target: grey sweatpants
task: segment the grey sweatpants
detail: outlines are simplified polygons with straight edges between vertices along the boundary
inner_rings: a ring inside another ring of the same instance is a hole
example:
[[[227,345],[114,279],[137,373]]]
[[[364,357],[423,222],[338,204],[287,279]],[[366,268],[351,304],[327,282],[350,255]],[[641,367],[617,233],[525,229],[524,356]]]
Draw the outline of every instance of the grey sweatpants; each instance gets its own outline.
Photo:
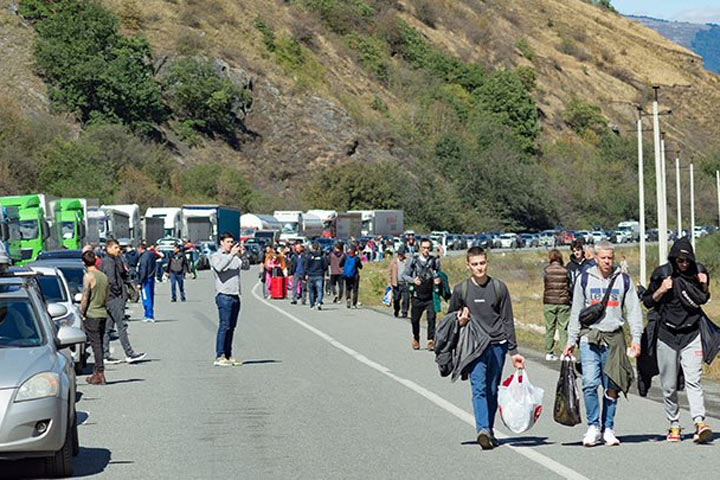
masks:
[[[682,367],[685,380],[685,388],[691,415],[694,421],[704,421],[706,412],[704,405],[704,397],[701,385],[702,363],[703,359],[701,339],[699,334],[692,342],[680,351],[677,351],[660,340],[657,341],[657,359],[660,375],[666,416],[673,426],[679,426],[679,411],[677,385],[678,366]]]

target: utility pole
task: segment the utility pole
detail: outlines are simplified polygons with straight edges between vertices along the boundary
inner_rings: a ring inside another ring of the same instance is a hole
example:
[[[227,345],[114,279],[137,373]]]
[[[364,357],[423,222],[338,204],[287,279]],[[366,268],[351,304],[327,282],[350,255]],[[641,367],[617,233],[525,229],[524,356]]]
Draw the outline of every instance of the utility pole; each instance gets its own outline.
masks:
[[[681,191],[680,170],[679,151],[677,151],[675,162],[676,184],[676,190],[677,212],[677,236],[679,239],[682,235],[682,220],[681,197]]]
[[[719,225],[720,227],[720,171],[716,171],[716,183],[717,189],[718,205]]]
[[[654,143],[655,165],[657,210],[659,250],[659,261],[662,262],[667,258],[667,228],[665,212],[666,206],[663,195],[663,187],[664,181],[662,175],[663,169],[661,165],[661,152],[660,133],[658,113],[658,94],[659,86],[653,86],[654,93],[653,108],[653,131]]]
[[[645,219],[644,181],[643,147],[642,134],[642,108],[638,106],[637,112],[638,116],[637,122],[638,144],[638,181],[639,201],[640,255],[640,284],[646,286],[647,273],[646,260]],[[718,173],[718,185],[719,213],[720,211],[720,173]]]
[[[694,196],[694,166],[692,162],[690,165],[690,213],[691,219],[690,230],[691,242],[694,252],[695,248],[695,236],[694,232],[695,228],[695,219]]]
[[[661,164],[662,186],[663,203],[664,215],[664,223],[667,230],[668,224],[668,214],[667,179],[667,175],[666,168],[667,170],[666,153],[665,136],[665,132],[661,131]]]

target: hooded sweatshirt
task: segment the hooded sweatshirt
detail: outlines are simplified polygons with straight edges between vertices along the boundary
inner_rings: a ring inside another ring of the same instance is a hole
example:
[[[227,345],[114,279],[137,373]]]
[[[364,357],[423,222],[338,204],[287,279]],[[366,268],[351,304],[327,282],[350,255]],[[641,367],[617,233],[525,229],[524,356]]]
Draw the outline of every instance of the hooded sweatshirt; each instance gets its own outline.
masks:
[[[342,275],[342,269],[340,266],[340,262],[344,254],[340,249],[333,248],[331,252],[328,254],[328,258],[330,270],[330,275]]]
[[[642,313],[638,297],[635,293],[635,287],[629,276],[619,275],[613,285],[606,309],[600,321],[589,327],[604,332],[612,332],[620,328],[626,320],[630,326],[632,343],[639,344],[643,330],[643,324]],[[568,333],[568,344],[573,346],[577,343],[581,333],[581,325],[579,321],[579,314],[583,308],[601,302],[610,282],[612,275],[604,279],[596,265],[587,270],[588,280],[584,291],[579,277],[575,284]],[[626,279],[629,283],[627,290],[623,283]],[[627,312],[627,318],[623,314],[623,304]]]
[[[697,278],[698,273],[707,273],[706,267],[696,261],[690,240],[685,237],[674,242],[668,255],[668,263],[660,266],[653,271],[647,291],[643,294],[643,303],[647,308],[656,310],[660,318],[660,323],[658,331],[658,338],[668,345],[681,349],[695,339],[699,333],[699,322],[703,315],[701,305],[709,301],[709,294],[701,285]],[[697,288],[700,293],[707,293],[701,299],[695,298],[694,302],[698,307],[693,307],[681,299],[683,282]],[[673,287],[657,301],[653,300],[653,295],[668,275],[673,279]],[[676,260],[680,256],[685,256],[689,261],[688,269],[682,273],[677,266]]]

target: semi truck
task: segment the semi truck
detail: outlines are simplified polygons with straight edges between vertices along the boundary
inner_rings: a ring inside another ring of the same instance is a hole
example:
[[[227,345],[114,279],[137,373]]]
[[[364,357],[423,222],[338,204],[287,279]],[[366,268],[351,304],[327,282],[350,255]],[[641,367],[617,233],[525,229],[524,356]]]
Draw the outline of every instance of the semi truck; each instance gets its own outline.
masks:
[[[299,211],[274,211],[273,216],[281,225],[281,240],[285,241],[292,238],[296,238],[303,235],[303,212]]]
[[[145,217],[159,218],[163,219],[164,227],[163,236],[180,238],[182,234],[183,224],[182,209],[179,207],[151,207],[146,210]]]
[[[238,209],[231,207],[216,205],[188,205],[182,207],[182,212],[184,220],[183,229],[183,237],[194,243],[211,241],[217,244],[221,233],[226,232],[231,233],[235,239],[240,239],[241,211]]]
[[[88,200],[81,198],[62,198],[50,202],[52,209],[55,227],[56,227],[61,248],[74,249],[80,249],[84,246],[87,233],[87,216]]]
[[[256,214],[247,213],[240,216],[240,224],[241,232],[240,237],[242,241],[255,236],[256,233],[260,231],[278,231],[278,238],[282,228],[282,226],[279,221],[270,215]]]
[[[343,213],[339,213],[336,218],[335,224],[336,232],[336,237],[340,239],[348,239],[352,237],[358,238],[362,233],[362,217],[360,213],[352,213],[347,212]]]
[[[323,224],[323,230],[320,236],[327,238],[332,238],[337,236],[336,221],[338,216],[338,212],[334,210],[308,210],[305,215],[312,215],[319,218]]]
[[[625,221],[618,223],[617,230],[622,233],[623,238],[621,242],[626,242],[639,241],[640,233],[639,221],[629,220],[631,221]]]
[[[362,217],[362,235],[379,235],[396,236],[402,234],[404,227],[404,214],[402,210],[354,210],[347,213],[360,213]]]
[[[16,207],[19,219],[18,228],[20,240],[20,260],[16,263],[20,265],[34,261],[41,251],[57,248],[58,244],[56,232],[50,222],[51,218],[46,196],[42,194],[29,194],[31,195],[8,196],[0,198],[0,205],[4,207]]]
[[[130,243],[135,246],[139,243],[142,237],[142,228],[140,210],[139,206],[136,204],[117,204],[115,205],[102,205],[101,208],[106,209],[110,209],[124,213],[128,216],[129,222],[129,234],[126,236],[130,239]]]
[[[21,246],[19,226],[20,219],[17,207],[10,206],[6,207],[0,206],[0,242],[4,247],[5,251],[13,263],[18,263],[21,259]]]
[[[313,239],[317,237],[322,237],[325,230],[325,224],[323,220],[319,217],[309,213],[303,214],[303,219],[302,223],[303,227],[303,231],[302,235],[309,239]]]
[[[130,218],[127,213],[107,207],[102,207],[98,208],[89,208],[87,222],[87,241],[91,243],[96,243],[105,244],[108,238],[113,238],[117,240],[123,239],[125,241],[130,240]]]
[[[144,217],[142,220],[142,238],[146,243],[147,245],[154,244],[160,239],[164,237],[164,225],[165,227],[164,219],[159,217]]]

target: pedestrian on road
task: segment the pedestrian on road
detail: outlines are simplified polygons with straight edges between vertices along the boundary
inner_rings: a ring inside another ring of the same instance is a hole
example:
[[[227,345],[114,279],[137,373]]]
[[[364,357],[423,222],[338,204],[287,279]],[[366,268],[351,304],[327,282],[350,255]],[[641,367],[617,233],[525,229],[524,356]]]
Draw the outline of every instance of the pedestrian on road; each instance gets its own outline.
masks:
[[[108,292],[108,281],[106,275],[96,268],[96,256],[92,250],[82,252],[82,260],[87,270],[83,277],[82,298],[80,308],[82,315],[84,328],[93,351],[94,361],[93,373],[85,379],[89,385],[106,385],[104,370],[103,337],[105,333],[107,314],[106,304]]]
[[[147,249],[143,242],[138,247],[139,255],[137,277],[136,282],[141,293],[141,297],[144,311],[144,315],[143,322],[155,323],[154,310],[155,274],[157,267],[157,257],[154,251]]]
[[[333,297],[333,303],[336,303],[343,298],[344,283],[342,276],[343,271],[340,265],[340,263],[344,255],[343,252],[343,245],[340,241],[334,244],[332,251],[328,255],[328,261],[330,272],[330,282],[329,282]]]
[[[328,268],[327,259],[323,254],[318,242],[312,242],[312,250],[309,255],[305,256],[304,262],[304,270],[306,274],[305,279],[308,285],[310,306],[311,309],[317,305],[317,310],[322,310],[324,285],[324,276]]]
[[[413,257],[414,255],[418,253],[418,246],[414,236],[414,234],[408,234],[407,239],[405,243],[406,252],[409,257]]]
[[[585,251],[583,241],[578,239],[572,241],[571,246],[571,252],[570,259],[566,267],[568,272],[568,281],[571,294],[574,292],[575,284],[578,277],[579,277],[586,259],[585,258]]]
[[[582,368],[583,390],[588,428],[583,440],[583,446],[595,446],[602,441],[607,445],[613,446],[621,444],[614,433],[614,419],[620,391],[626,395],[634,378],[634,372],[627,355],[623,324],[627,321],[630,327],[632,355],[636,357],[640,354],[640,341],[643,329],[642,313],[632,280],[614,267],[614,246],[605,240],[597,244],[597,264],[581,274],[575,284],[568,333],[568,340],[563,353],[570,357],[579,340]],[[584,308],[603,302],[605,293],[612,283],[606,308],[599,320],[588,326],[582,326],[579,317]],[[604,391],[603,398],[602,421],[597,389],[602,385]],[[623,317],[623,304],[627,312],[627,317]]]
[[[128,277],[130,281],[134,283],[136,276],[139,254],[136,249],[132,245],[128,245],[123,255],[124,261],[128,268]]]
[[[420,242],[420,253],[410,259],[402,275],[403,280],[408,282],[412,293],[411,304],[411,313],[412,335],[411,345],[414,350],[419,350],[420,328],[420,321],[424,312],[427,312],[427,350],[434,351],[434,341],[436,314],[433,301],[433,288],[435,284],[440,284],[441,280],[439,276],[440,264],[439,258],[431,255],[432,242],[424,237]]]
[[[567,345],[567,330],[570,313],[570,296],[568,272],[563,263],[563,258],[560,251],[553,249],[548,252],[549,264],[544,268],[543,277],[544,284],[543,303],[543,309],[545,324],[545,358],[548,362],[557,360],[554,350],[555,344],[555,332],[558,331],[560,349]]]
[[[358,248],[356,244],[351,244],[346,253],[342,258],[340,262],[340,266],[343,270],[343,279],[345,280],[346,298],[346,305],[348,309],[351,308],[357,309],[359,284],[360,282],[360,271],[362,268],[362,261],[358,253]]]
[[[307,300],[307,288],[305,282],[306,275],[305,266],[305,260],[306,254],[304,250],[304,247],[301,242],[295,243],[295,253],[289,272],[293,279],[293,292],[291,304],[296,305],[298,299],[302,298],[302,304],[305,305]]]
[[[172,255],[171,254],[165,267],[166,272],[169,276],[171,285],[171,302],[177,302],[176,290],[176,286],[178,287],[180,294],[181,301],[185,303],[186,299],[184,284],[184,275],[190,273],[189,263],[180,245],[175,244]]]
[[[216,293],[215,300],[218,309],[219,319],[216,341],[216,355],[215,366],[232,366],[242,364],[232,357],[232,342],[241,307],[241,298],[240,275],[242,264],[240,256],[244,253],[244,247],[240,244],[235,242],[233,235],[224,231],[220,236],[220,248],[210,259]]]
[[[405,255],[405,247],[401,244],[395,256],[390,262],[388,270],[388,284],[392,287],[393,295],[393,308],[395,317],[402,316],[402,318],[407,318],[408,314],[410,299],[408,286],[408,282],[401,276],[407,265],[407,259]]]
[[[709,300],[709,276],[706,267],[696,261],[690,240],[684,237],[674,243],[668,256],[668,262],[656,268],[651,277],[649,286],[643,296],[643,303],[657,315],[658,320],[654,322],[653,336],[654,342],[648,348],[654,350],[661,381],[666,416],[670,424],[667,441],[681,442],[680,410],[678,403],[678,366],[682,368],[691,417],[695,423],[694,442],[707,444],[713,437],[711,429],[705,422],[704,394],[701,383],[703,356],[703,346],[708,339],[703,337],[701,322],[705,321],[701,306]]]
[[[475,246],[468,249],[466,256],[467,267],[472,276],[454,287],[449,305],[448,313],[456,313],[458,325],[462,328],[472,323],[469,331],[474,335],[481,333],[490,338],[485,340],[487,346],[466,369],[470,380],[476,426],[477,440],[483,450],[497,447],[499,443],[494,435],[494,422],[498,404],[498,391],[501,380],[506,354],[510,354],[513,367],[517,369],[524,368],[524,357],[518,353],[511,300],[506,284],[488,275],[488,255],[482,247]],[[474,338],[477,345],[482,343],[480,338]]]
[[[125,309],[128,296],[126,284],[129,280],[126,266],[123,262],[119,244],[115,239],[108,239],[106,245],[106,254],[101,263],[100,270],[105,274],[109,286],[106,305],[108,314],[106,328],[103,341],[104,345],[104,362],[108,364],[117,364],[123,361],[110,355],[110,337],[109,332],[114,326],[116,330],[125,355],[125,361],[130,364],[144,359],[147,354],[140,352],[135,352],[129,341],[128,328],[125,316]]]

